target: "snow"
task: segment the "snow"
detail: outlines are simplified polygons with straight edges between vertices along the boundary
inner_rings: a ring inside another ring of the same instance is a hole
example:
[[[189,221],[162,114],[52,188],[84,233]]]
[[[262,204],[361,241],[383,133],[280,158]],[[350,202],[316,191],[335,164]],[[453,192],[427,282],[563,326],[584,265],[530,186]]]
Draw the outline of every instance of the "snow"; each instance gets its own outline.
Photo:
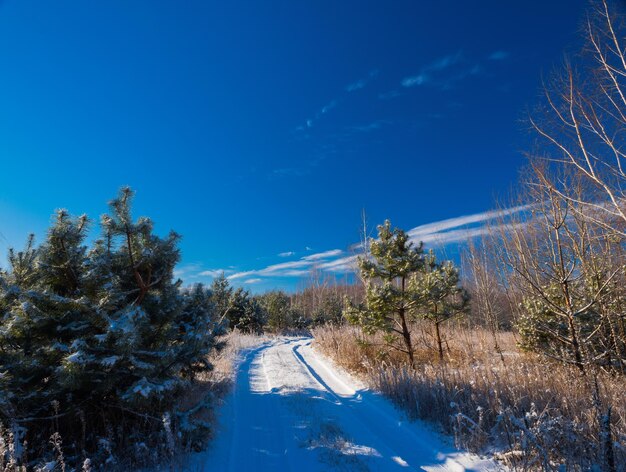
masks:
[[[135,393],[141,394],[144,398],[148,398],[152,392],[152,386],[148,383],[146,378],[145,377],[138,381],[132,389],[132,391]]]
[[[191,456],[185,466],[187,471],[312,471],[399,471],[422,470],[429,472],[442,471],[493,471],[502,469],[494,462],[453,448],[449,440],[421,422],[409,422],[383,397],[364,388],[311,347],[312,338],[290,338],[282,337],[250,351],[240,365],[233,393],[229,396],[220,413],[220,426],[214,442],[208,451]]]
[[[53,472],[57,465],[57,461],[52,461],[44,464],[44,466],[39,469],[42,472]]]
[[[83,356],[82,352],[78,351],[69,355],[66,357],[66,361],[70,363],[80,364],[83,363]]]
[[[100,361],[100,364],[105,367],[111,367],[115,365],[119,359],[119,356],[110,356],[105,358]]]

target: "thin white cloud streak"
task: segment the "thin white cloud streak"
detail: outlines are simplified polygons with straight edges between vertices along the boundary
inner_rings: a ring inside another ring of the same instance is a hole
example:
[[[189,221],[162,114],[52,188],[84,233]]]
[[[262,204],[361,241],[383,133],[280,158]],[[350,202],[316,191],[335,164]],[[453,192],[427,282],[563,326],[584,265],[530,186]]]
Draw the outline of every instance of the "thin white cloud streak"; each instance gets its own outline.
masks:
[[[286,251],[288,252],[283,252],[278,254],[278,257],[284,258],[285,257],[290,257],[295,255],[295,252],[291,251]]]
[[[407,231],[410,240],[416,243],[421,242],[432,246],[463,242],[488,234],[490,228],[487,223],[496,221],[491,227],[496,229],[505,226],[515,227],[508,223],[498,223],[499,218],[505,218],[529,210],[532,205],[525,205],[502,210],[496,210],[453,218],[421,225]],[[351,273],[356,269],[359,249],[359,244],[351,246],[352,254],[346,256],[346,251],[335,249],[309,255],[296,260],[271,265],[262,269],[241,272],[230,275],[229,279],[234,280],[249,277],[261,278],[282,277],[304,277],[313,270],[317,270],[339,274]]]
[[[484,69],[479,62],[471,63],[460,51],[455,54],[444,56],[422,67],[417,74],[406,77],[400,82],[403,87],[408,88],[425,85],[427,85],[444,90],[452,89],[456,84],[468,78],[478,76],[484,74]],[[503,60],[507,53],[503,51],[497,51],[488,56],[488,59],[495,60]]]
[[[276,264],[271,265],[263,269],[240,272],[233,274],[228,277],[229,280],[233,280],[254,275],[267,277],[274,276],[281,276],[286,271],[290,271],[294,269],[300,269],[304,267],[308,267],[312,265],[311,261],[301,259],[299,260]]]
[[[242,282],[245,284],[254,284],[259,283],[263,281],[263,279],[259,278],[250,278],[252,279],[248,279]]]
[[[393,123],[388,120],[377,120],[368,124],[360,125],[355,125],[348,128],[350,131],[364,133],[373,131],[381,129],[385,125],[389,125]]]
[[[216,269],[204,269],[200,263],[190,263],[176,268],[174,271],[174,276],[179,278],[188,279],[196,279],[204,277],[215,278],[225,274],[233,273],[235,271],[231,268],[223,269],[222,268]]]
[[[174,276],[179,278],[189,274],[197,273],[201,269],[201,265],[196,263],[191,263],[193,264],[188,264],[176,267],[173,272]]]
[[[495,51],[488,56],[488,59],[496,61],[499,61],[507,59],[510,55],[509,51],[497,50],[499,51]]]
[[[197,275],[203,277],[211,277],[215,278],[220,276],[223,274],[227,274],[232,272],[232,270],[226,269],[212,269],[210,270],[205,270],[198,273]]]
[[[461,61],[462,55],[460,51],[450,55],[444,56],[422,67],[418,74],[404,78],[401,82],[402,86],[407,87],[412,87],[426,84],[432,80],[432,73],[439,73],[453,66]]]
[[[378,70],[371,70],[367,76],[356,81],[352,83],[345,87],[346,92],[353,92],[365,88],[370,81],[378,75]]]
[[[405,87],[411,87],[421,85],[426,83],[429,79],[425,74],[419,74],[419,75],[408,77],[402,80],[401,85]]]
[[[365,87],[367,82],[365,80],[361,79],[351,84],[346,87],[346,91],[351,92],[361,89]]]
[[[524,205],[501,210],[497,210],[458,217],[421,225],[406,232],[412,242],[443,246],[453,243],[465,242],[471,239],[489,234],[491,228],[484,224],[480,226],[468,227],[467,226],[491,221],[516,214],[530,209],[531,205]],[[352,255],[321,264],[316,268],[338,273],[345,273],[355,271],[358,255]],[[506,223],[492,225],[493,230],[506,226],[512,228],[519,226]],[[360,244],[352,245],[353,251],[358,251]]]
[[[295,131],[302,131],[313,127],[316,121],[318,121],[321,117],[329,112],[333,109],[339,104],[338,100],[331,100],[328,104],[324,105],[315,115],[313,118],[308,118],[303,126],[298,126]]]
[[[321,270],[339,273],[344,273],[353,271],[356,267],[358,257],[356,254],[351,256],[345,257],[332,261],[321,264],[316,267]]]
[[[318,116],[318,117],[329,112],[331,110],[336,107],[337,103],[338,102],[334,100],[322,108],[320,113]]]
[[[342,254],[343,252],[342,250],[338,249],[333,249],[335,250],[331,250],[320,253],[314,254],[307,256],[303,257],[302,260],[307,261],[313,261],[337,256]]]
[[[238,272],[227,277],[227,279],[232,280],[243,278],[258,274],[261,271],[257,271],[251,270],[253,271],[248,271]]]
[[[318,265],[329,259],[341,255],[344,251],[337,249],[327,251],[306,256],[297,260],[274,264],[262,269],[234,273],[228,277],[229,281],[252,276],[258,277],[260,276],[267,277],[287,277],[302,276],[308,273]]]
[[[342,99],[338,97],[337,99],[333,99],[316,112],[314,116],[305,120],[305,124],[297,127],[295,131],[302,132],[314,127],[317,121],[318,121],[325,115],[338,106]],[[345,91],[349,93],[365,88],[378,74],[378,70],[373,70],[368,73],[368,75],[352,83],[345,87]]]
[[[498,224],[490,226],[484,226],[462,229],[456,229],[440,233],[429,234],[422,237],[410,237],[410,241],[417,243],[422,242],[426,244],[437,244],[443,246],[451,243],[464,242],[477,237],[488,235],[492,230],[496,230],[504,226],[511,229],[512,229],[520,225],[517,224]]]
[[[531,205],[524,205],[502,210],[495,210],[443,220],[418,226],[406,232],[412,239],[427,238],[438,234],[442,237],[444,231],[455,228],[472,224],[481,223],[496,219],[500,217],[512,215],[529,209]]]
[[[280,276],[285,277],[302,277],[307,275],[310,274],[310,270],[303,270],[305,269],[299,270],[295,269],[293,270],[289,270],[283,271],[280,275]]]

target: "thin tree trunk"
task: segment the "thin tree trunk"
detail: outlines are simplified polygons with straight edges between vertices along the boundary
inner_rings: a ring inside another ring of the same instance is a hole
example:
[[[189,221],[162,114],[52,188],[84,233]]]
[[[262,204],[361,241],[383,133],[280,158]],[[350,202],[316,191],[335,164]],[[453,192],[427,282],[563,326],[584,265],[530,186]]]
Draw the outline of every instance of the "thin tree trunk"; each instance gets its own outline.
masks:
[[[444,356],[442,339],[441,338],[439,322],[435,322],[435,327],[437,342],[438,346],[439,360],[442,361],[444,360]]]
[[[573,317],[570,315],[568,318],[568,323],[570,334],[570,339],[575,361],[575,365],[578,367],[582,374],[585,374],[585,368],[584,366],[575,326]]]
[[[411,336],[406,319],[406,311],[404,303],[399,310],[399,314],[401,321],[402,331],[404,342],[407,352],[409,359],[410,366],[414,369],[415,368],[414,359],[414,355],[412,343]],[[402,277],[401,282],[401,287],[403,298],[404,300],[404,295],[406,283],[405,277]]]
[[[415,369],[414,359],[414,355],[412,343],[411,336],[406,320],[404,309],[400,309],[400,315],[404,342],[409,360],[410,366]]]

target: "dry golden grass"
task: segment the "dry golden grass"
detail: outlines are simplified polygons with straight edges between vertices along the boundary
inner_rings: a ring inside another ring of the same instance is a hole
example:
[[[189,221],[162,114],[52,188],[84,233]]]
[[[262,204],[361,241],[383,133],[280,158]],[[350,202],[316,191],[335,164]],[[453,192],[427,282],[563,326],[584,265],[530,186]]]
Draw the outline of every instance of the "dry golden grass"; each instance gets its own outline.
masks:
[[[214,352],[209,360],[213,366],[213,370],[206,374],[207,378],[214,382],[218,382],[224,379],[231,379],[235,373],[235,368],[239,357],[244,350],[250,349],[258,346],[272,339],[271,335],[246,334],[234,329],[222,338],[225,343],[225,347],[218,352]]]
[[[418,346],[415,370],[409,368],[402,353],[385,353],[380,336],[366,337],[355,327],[325,327],[314,330],[315,342],[319,349],[345,368],[360,374],[370,386],[386,395],[412,418],[419,418],[438,423],[446,433],[453,434],[458,446],[477,451],[497,451],[496,457],[516,470],[566,470],[588,470],[595,466],[602,468],[608,454],[612,453],[618,470],[626,470],[626,379],[601,373],[581,375],[577,369],[547,361],[537,356],[518,351],[513,333],[502,333],[497,337],[501,352],[495,351],[493,335],[485,330],[447,326],[447,360],[443,363],[438,361],[428,333],[428,326],[417,325],[415,339]],[[607,447],[608,429],[600,427],[611,407],[610,426],[612,447]]]

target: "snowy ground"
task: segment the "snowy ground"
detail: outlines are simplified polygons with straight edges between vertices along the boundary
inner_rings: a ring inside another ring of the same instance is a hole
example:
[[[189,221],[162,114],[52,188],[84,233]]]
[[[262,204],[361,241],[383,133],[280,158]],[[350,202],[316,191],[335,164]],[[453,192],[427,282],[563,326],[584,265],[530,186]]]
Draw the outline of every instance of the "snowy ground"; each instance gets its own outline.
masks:
[[[311,338],[278,338],[247,353],[239,368],[234,390],[220,411],[220,429],[209,451],[193,456],[185,469],[189,471],[243,472],[248,471],[404,471],[415,470],[438,471],[482,471],[499,469],[494,463],[454,449],[449,442],[424,424],[408,422],[381,396],[359,387],[352,379],[311,348]]]

